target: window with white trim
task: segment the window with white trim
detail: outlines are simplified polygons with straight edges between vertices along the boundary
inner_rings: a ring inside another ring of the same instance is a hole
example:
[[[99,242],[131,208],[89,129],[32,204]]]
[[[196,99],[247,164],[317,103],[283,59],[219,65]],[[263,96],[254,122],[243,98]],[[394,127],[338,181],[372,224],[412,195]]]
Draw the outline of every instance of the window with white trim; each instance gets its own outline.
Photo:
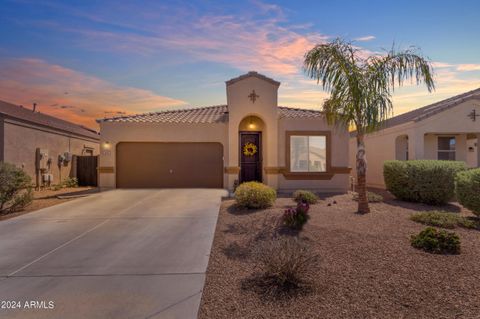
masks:
[[[327,172],[327,147],[326,136],[315,136],[293,135],[290,138],[290,172]]]
[[[439,136],[438,138],[438,142],[437,159],[440,160],[452,160],[452,161],[456,160],[456,153],[455,155],[456,147],[456,140],[454,136]]]

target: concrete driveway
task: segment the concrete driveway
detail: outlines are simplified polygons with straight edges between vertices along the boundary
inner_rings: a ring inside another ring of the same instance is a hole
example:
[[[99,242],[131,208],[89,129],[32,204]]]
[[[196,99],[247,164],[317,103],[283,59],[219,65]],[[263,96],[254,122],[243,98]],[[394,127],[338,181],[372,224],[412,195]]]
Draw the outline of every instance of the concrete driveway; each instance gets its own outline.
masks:
[[[221,198],[226,192],[222,190],[192,189],[160,190],[117,190],[96,194],[15,218],[0,222],[0,317],[12,318],[196,318],[198,310]],[[48,309],[28,309],[28,306],[44,308]],[[4,309],[20,305],[20,309]]]

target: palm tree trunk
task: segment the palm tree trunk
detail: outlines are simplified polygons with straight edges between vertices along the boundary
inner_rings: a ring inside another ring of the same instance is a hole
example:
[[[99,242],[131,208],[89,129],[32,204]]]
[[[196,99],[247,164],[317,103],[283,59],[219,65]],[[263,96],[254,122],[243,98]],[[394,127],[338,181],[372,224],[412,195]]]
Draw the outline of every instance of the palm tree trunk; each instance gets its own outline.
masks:
[[[366,177],[367,165],[365,148],[364,141],[364,133],[357,133],[357,152],[356,159],[357,181],[358,203],[358,213],[363,214],[369,213],[370,209],[368,204],[368,200],[366,186]]]

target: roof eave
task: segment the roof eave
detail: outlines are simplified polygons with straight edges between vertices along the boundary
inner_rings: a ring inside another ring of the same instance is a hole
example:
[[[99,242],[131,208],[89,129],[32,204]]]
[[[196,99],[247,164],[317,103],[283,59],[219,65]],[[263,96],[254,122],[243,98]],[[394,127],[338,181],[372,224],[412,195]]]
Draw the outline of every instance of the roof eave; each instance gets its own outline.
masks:
[[[227,81],[225,81],[227,87],[228,86],[229,86],[240,81],[251,77],[255,77],[270,83],[274,85],[278,88],[279,87],[281,83],[255,71],[251,71],[247,73],[231,79]]]

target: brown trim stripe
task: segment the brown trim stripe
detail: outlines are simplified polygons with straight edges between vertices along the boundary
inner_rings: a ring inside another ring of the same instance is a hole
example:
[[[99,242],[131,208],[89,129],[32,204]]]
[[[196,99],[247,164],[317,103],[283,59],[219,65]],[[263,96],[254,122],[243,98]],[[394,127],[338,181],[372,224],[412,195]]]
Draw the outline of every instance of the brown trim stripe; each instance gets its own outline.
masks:
[[[98,172],[99,173],[113,173],[115,172],[114,167],[99,167],[97,168]]]
[[[238,174],[240,171],[240,167],[225,167],[224,172],[227,174]]]
[[[285,168],[283,167],[264,167],[264,170],[266,174],[280,174],[284,172],[285,170]]]

